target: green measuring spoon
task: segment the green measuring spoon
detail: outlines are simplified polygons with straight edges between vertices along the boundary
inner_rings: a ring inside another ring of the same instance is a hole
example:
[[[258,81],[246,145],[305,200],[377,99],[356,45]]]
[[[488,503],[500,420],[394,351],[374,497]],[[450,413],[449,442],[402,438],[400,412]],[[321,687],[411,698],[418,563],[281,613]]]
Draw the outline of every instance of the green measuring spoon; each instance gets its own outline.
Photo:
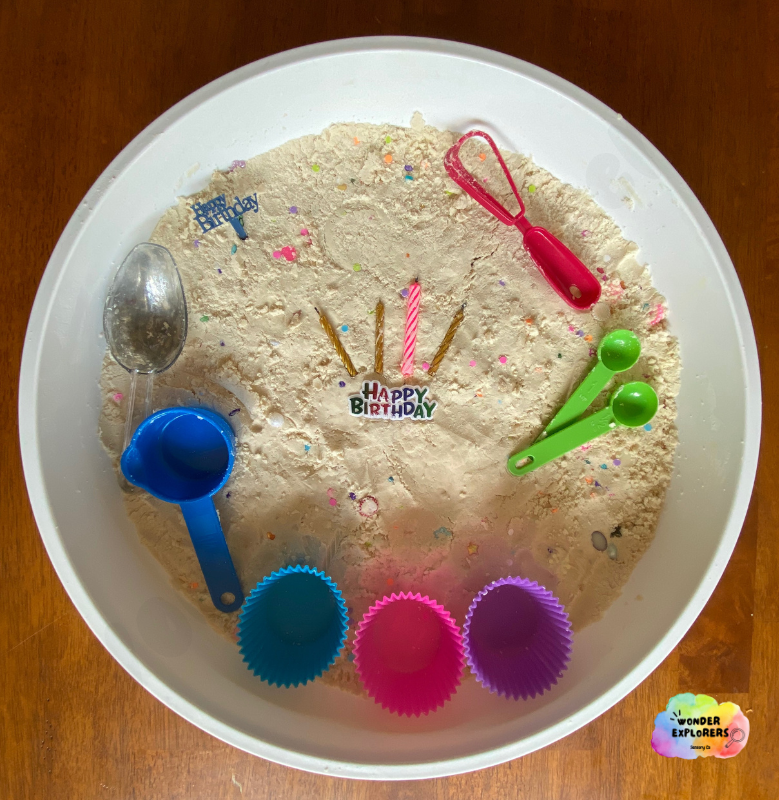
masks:
[[[567,426],[583,414],[612,378],[614,374],[628,370],[637,363],[641,350],[640,341],[631,330],[615,330],[606,335],[601,341],[597,351],[598,362],[589,373],[545,429],[540,438],[544,438]]]
[[[517,476],[524,475],[605,433],[620,425],[631,427],[641,427],[653,418],[658,408],[658,398],[652,387],[643,382],[631,382],[618,387],[611,397],[607,407],[584,419],[574,423],[552,435],[535,443],[525,450],[510,457],[507,466],[510,473]]]

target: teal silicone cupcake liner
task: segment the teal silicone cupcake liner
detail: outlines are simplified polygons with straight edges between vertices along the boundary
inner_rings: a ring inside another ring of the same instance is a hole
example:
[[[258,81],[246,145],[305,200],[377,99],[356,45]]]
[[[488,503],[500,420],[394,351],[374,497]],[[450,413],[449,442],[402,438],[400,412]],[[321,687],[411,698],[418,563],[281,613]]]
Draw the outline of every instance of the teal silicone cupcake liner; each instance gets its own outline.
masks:
[[[334,662],[345,645],[348,628],[347,610],[337,586],[324,572],[297,565],[274,572],[257,585],[242,607],[238,624],[238,643],[243,660],[254,674],[270,684],[285,687],[303,685],[325,672]]]

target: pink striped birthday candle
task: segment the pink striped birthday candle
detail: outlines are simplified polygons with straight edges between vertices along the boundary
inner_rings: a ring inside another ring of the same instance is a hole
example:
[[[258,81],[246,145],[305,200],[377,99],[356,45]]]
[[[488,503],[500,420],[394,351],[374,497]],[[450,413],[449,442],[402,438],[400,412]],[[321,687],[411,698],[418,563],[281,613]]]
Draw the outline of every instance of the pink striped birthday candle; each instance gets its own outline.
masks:
[[[421,294],[421,288],[417,278],[409,287],[408,301],[401,372],[404,378],[412,377],[414,370],[414,361]]]

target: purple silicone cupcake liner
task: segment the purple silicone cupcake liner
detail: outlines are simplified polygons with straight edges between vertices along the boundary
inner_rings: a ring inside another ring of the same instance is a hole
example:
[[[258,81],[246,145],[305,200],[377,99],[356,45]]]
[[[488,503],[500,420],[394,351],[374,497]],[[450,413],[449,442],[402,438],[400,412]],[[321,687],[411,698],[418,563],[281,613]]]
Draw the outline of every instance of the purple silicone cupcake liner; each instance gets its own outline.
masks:
[[[463,629],[464,649],[467,662],[479,682],[491,691],[507,697],[529,699],[541,694],[556,684],[569,663],[572,646],[571,626],[565,609],[554,595],[536,582],[517,577],[507,577],[489,584],[475,598],[468,611]]]

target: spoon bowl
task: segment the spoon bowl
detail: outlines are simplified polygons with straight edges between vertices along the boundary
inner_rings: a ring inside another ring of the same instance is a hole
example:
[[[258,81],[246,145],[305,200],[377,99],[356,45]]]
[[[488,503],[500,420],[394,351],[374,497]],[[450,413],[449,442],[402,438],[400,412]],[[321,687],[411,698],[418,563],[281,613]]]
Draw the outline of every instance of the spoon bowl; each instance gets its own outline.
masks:
[[[598,348],[598,357],[601,363],[612,372],[623,372],[634,366],[640,356],[641,348],[639,338],[630,330],[617,330],[609,333],[602,340]]]
[[[657,395],[650,385],[642,382],[632,382],[623,385],[613,395],[610,402],[612,412],[616,421],[620,424],[627,427],[640,427],[648,423],[654,416],[658,409],[659,403]]]
[[[164,371],[174,363],[182,351],[187,336],[187,309],[182,283],[173,257],[165,247],[150,243],[143,243],[136,246],[124,260],[115,276],[104,305],[103,324],[105,338],[115,360],[132,375],[126,411],[124,450],[130,442],[138,374],[147,374],[145,417],[151,413],[154,374]]]

